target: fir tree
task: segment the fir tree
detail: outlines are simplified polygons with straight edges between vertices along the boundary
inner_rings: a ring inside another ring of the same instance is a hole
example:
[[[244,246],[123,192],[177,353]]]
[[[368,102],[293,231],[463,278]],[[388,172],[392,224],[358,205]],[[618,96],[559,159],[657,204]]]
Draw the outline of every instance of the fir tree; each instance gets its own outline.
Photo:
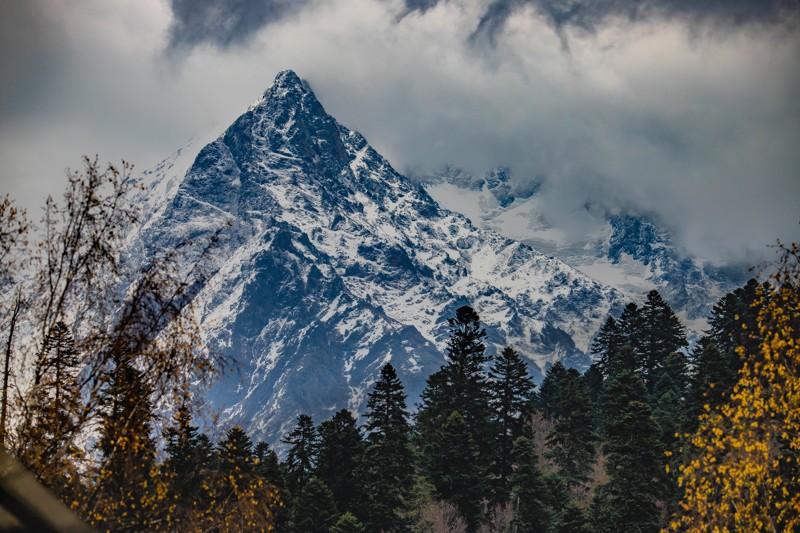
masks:
[[[608,362],[610,355],[616,353],[625,344],[625,340],[618,324],[613,316],[609,316],[606,321],[596,334],[590,347],[590,351],[604,376],[608,376]]]
[[[316,465],[316,455],[318,440],[318,435],[315,430],[312,418],[305,414],[300,414],[297,419],[297,424],[282,441],[290,446],[287,453],[286,466],[286,480],[289,491],[293,494],[299,494],[312,475]]]
[[[487,334],[481,326],[479,316],[471,307],[463,306],[456,310],[456,316],[448,320],[451,334],[447,348],[448,363],[436,373],[429,377],[426,389],[422,395],[422,404],[416,419],[424,454],[441,452],[442,440],[453,437],[448,432],[442,433],[443,428],[449,424],[450,430],[454,429],[452,413],[457,413],[461,422],[466,423],[468,440],[460,444],[477,447],[477,454],[471,463],[459,462],[458,468],[465,468],[463,472],[453,472],[451,466],[448,476],[452,478],[469,478],[476,476],[483,480],[493,457],[494,432],[489,401],[489,390],[486,373],[484,369],[490,358],[486,355],[483,340]],[[427,456],[422,459],[435,486],[436,469],[444,468],[436,462],[443,456]],[[465,503],[462,510],[468,523],[473,524],[476,517],[470,504]],[[488,497],[488,484],[482,482],[469,489],[484,491],[476,500]],[[474,502],[473,494],[464,496],[464,502]],[[464,449],[464,455],[472,453]]]
[[[102,398],[104,410],[100,431],[100,438],[96,446],[101,456],[101,472],[97,485],[102,488],[101,500],[94,509],[102,509],[103,527],[111,529],[124,528],[147,529],[148,521],[157,517],[147,516],[142,503],[149,489],[147,482],[155,462],[155,444],[151,436],[153,413],[150,397],[152,391],[141,374],[125,356],[118,356]]]
[[[602,391],[604,379],[603,373],[598,362],[595,362],[590,365],[583,375],[586,390],[594,410],[598,410],[599,406],[600,398]]]
[[[538,458],[534,447],[530,440],[525,437],[520,437],[514,441],[513,453],[515,469],[511,477],[512,491],[511,502],[513,513],[511,525],[511,530],[520,533],[547,533],[553,531],[553,510],[549,503],[549,490],[538,467]]]
[[[284,475],[277,453],[268,446],[267,442],[259,441],[254,449],[254,454],[257,461],[256,474],[281,490],[285,484]]]
[[[640,342],[640,333],[642,325],[642,318],[641,311],[635,303],[629,302],[625,307],[617,323],[619,334],[623,344],[631,346],[635,355],[640,358],[643,351]],[[638,363],[641,363],[641,359],[639,359]],[[606,375],[610,374],[609,370]]]
[[[261,441],[256,444],[254,449],[254,453],[257,464],[255,468],[255,473],[261,480],[265,481],[271,486],[275,487],[279,492],[280,498],[283,505],[277,506],[273,509],[273,519],[275,527],[275,531],[284,531],[288,529],[289,518],[289,510],[291,507],[291,496],[285,489],[286,485],[285,474],[283,466],[280,462],[277,453],[265,442]]]
[[[483,496],[486,492],[486,471],[480,468],[480,452],[467,423],[459,412],[453,411],[423,451],[427,457],[429,477],[434,486],[439,497],[454,504],[467,523],[469,531],[476,531],[481,520]]]
[[[606,455],[606,466],[609,482],[595,493],[594,513],[598,531],[606,532],[625,531],[646,533],[658,531],[659,516],[658,503],[663,491],[662,468],[663,447],[658,440],[659,430],[647,401],[646,387],[641,377],[626,369],[618,375],[611,376],[603,393],[604,428],[605,438],[603,448]]]
[[[319,427],[319,442],[315,475],[328,486],[332,493],[338,509],[344,511],[356,511],[362,497],[357,469],[362,458],[364,447],[364,443],[358,428],[356,420],[348,409],[342,409],[330,419],[322,422]]]
[[[564,481],[568,487],[574,487],[585,482],[592,467],[598,438],[594,430],[592,407],[587,394],[583,377],[576,369],[569,369],[557,385],[559,389],[557,405],[555,411],[559,413],[552,430],[547,437],[547,442],[550,448],[548,455],[555,462]]]
[[[758,352],[757,317],[762,305],[756,293],[766,288],[752,278],[746,285],[727,294],[716,303],[709,318],[710,327],[706,335],[699,343],[692,355],[693,372],[691,397],[692,401],[691,417],[694,418],[701,413],[705,404],[718,405],[728,396],[737,380],[743,361],[737,350],[741,346],[746,354]]]
[[[627,372],[633,373],[641,375],[638,357],[631,345],[627,344],[614,353],[610,354],[607,367],[608,377],[604,382],[604,390],[611,377],[618,376]]]
[[[276,487],[260,476],[253,444],[248,434],[238,425],[228,431],[225,436],[217,445],[216,469],[212,473],[209,485],[211,506],[200,509],[200,514],[204,522],[195,527],[202,529],[229,531],[258,531],[269,530],[276,525],[284,526],[280,521],[283,512],[279,499],[281,495]]]
[[[339,514],[336,509],[334,498],[330,490],[322,481],[315,477],[311,477],[305,484],[298,496],[292,510],[291,527],[295,533],[329,533],[330,528],[335,524]]]
[[[457,409],[455,396],[451,394],[448,373],[444,365],[438,370],[430,374],[426,380],[426,385],[420,396],[420,405],[416,415],[416,428],[419,435],[424,441],[435,429],[441,426],[448,414]]]
[[[80,362],[73,337],[67,326],[63,321],[58,321],[51,330],[45,341],[41,356],[38,362],[37,375],[40,381],[46,376],[51,391],[54,411],[66,423],[74,426],[74,422],[69,422],[78,416],[75,404],[79,402],[75,379]]]
[[[252,441],[249,436],[241,427],[237,425],[229,430],[223,440],[218,443],[218,450],[220,462],[220,466],[223,472],[228,473],[248,473],[253,471],[254,467],[254,454]]]
[[[688,390],[688,362],[685,356],[679,352],[674,352],[667,356],[658,372],[657,378],[651,396],[651,401],[654,416],[661,430],[660,439],[666,448],[673,451],[677,440],[677,434],[683,431],[686,425],[685,415],[686,411],[685,403]]]
[[[368,498],[368,524],[371,531],[403,531],[404,513],[413,483],[413,459],[410,440],[410,429],[404,389],[392,365],[387,363],[381,370],[381,375],[368,397],[365,427],[367,444],[364,465],[365,491]]]
[[[559,408],[560,404],[561,384],[566,377],[567,371],[566,367],[559,361],[558,361],[547,368],[544,378],[539,390],[538,401],[539,407],[545,417],[551,418],[560,416]]]
[[[592,533],[588,518],[584,509],[577,505],[574,501],[570,500],[561,510],[555,524],[555,533]]]
[[[166,427],[163,432],[167,457],[163,465],[163,469],[168,475],[172,493],[180,506],[188,507],[201,496],[203,483],[206,479],[212,463],[212,448],[208,437],[198,431],[198,427],[191,424],[192,418],[188,407],[182,405],[173,417],[174,421],[173,425]]]
[[[486,336],[486,331],[482,328],[478,314],[469,306],[463,306],[456,310],[456,317],[448,319],[450,334],[447,350],[448,363],[428,380],[432,390],[424,393],[419,422],[423,431],[438,428],[454,409],[458,411],[467,423],[474,438],[488,436],[490,414],[487,376],[484,368],[490,358],[486,355],[483,340]],[[490,447],[490,440],[485,446]]]
[[[497,450],[492,470],[496,477],[497,501],[505,501],[508,497],[510,488],[508,480],[512,470],[512,453],[514,440],[522,435],[524,416],[529,409],[535,384],[528,374],[526,365],[517,352],[510,347],[506,347],[496,359],[490,372],[490,383],[491,403],[495,416]]]
[[[686,409],[687,415],[687,430],[691,432],[697,428],[697,417],[704,412],[704,405],[715,406],[721,405],[736,381],[737,377],[736,369],[731,365],[729,357],[722,353],[715,342],[709,337],[703,337],[692,353],[692,370],[690,375],[688,397]]]
[[[742,360],[736,349],[742,347],[746,353],[755,353],[758,349],[758,336],[753,333],[757,331],[757,316],[761,307],[757,294],[763,288],[756,280],[750,279],[746,285],[725,295],[715,304],[709,319],[710,328],[707,333],[697,344],[691,354],[691,368],[686,406],[686,429],[691,432],[697,428],[697,417],[705,411],[704,406],[714,407],[723,404],[738,379],[738,373],[742,366]]]
[[[736,371],[741,367],[741,358],[735,353],[738,347],[743,347],[746,353],[755,353],[759,347],[758,339],[753,337],[752,333],[757,331],[757,318],[761,308],[759,296],[759,292],[767,287],[766,283],[762,286],[754,279],[750,279],[745,285],[725,295],[714,306],[709,320],[710,328],[708,332],[709,337],[714,341],[721,352],[731,357],[732,362]]]
[[[659,375],[659,371],[665,359],[672,353],[680,350],[688,345],[684,327],[672,310],[656,290],[651,290],[648,294],[640,313],[640,325],[637,337],[635,342],[641,350],[641,355],[645,379],[648,391],[652,392]]]
[[[76,452],[77,448],[71,444],[83,416],[83,405],[77,380],[80,362],[73,337],[65,323],[60,321],[53,326],[38,357],[36,368],[36,381],[29,406],[18,433],[22,445],[18,453],[19,460],[28,468],[36,473],[42,482],[57,494],[66,497],[69,490],[75,490],[74,473],[68,457]]]
[[[330,533],[365,533],[365,528],[354,515],[348,512],[345,512],[330,529]]]

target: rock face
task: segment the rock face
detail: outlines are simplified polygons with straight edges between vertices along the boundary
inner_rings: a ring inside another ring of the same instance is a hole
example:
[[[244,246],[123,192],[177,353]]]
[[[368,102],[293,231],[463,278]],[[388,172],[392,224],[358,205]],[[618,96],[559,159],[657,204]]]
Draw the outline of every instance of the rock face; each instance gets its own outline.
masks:
[[[172,248],[189,239],[196,255],[211,235],[218,235],[218,242],[202,260],[208,273],[194,301],[212,349],[236,361],[238,370],[230,372],[207,393],[207,405],[221,412],[222,421],[240,423],[255,437],[274,443],[293,425],[297,414],[307,412],[318,422],[344,407],[360,411],[383,363],[392,361],[414,405],[427,376],[444,362],[448,319],[459,305],[473,305],[487,327],[490,354],[510,344],[529,357],[531,370],[539,375],[547,363],[562,358],[569,364],[585,364],[589,340],[610,311],[624,303],[620,294],[561,262],[541,254],[529,246],[476,227],[461,215],[441,208],[419,184],[397,173],[358,133],[347,129],[326,113],[306,82],[286,70],[257,102],[214,141],[195,152],[188,148],[150,172],[151,185],[142,199],[146,222],[129,239],[132,262],[143,261],[155,250]]]

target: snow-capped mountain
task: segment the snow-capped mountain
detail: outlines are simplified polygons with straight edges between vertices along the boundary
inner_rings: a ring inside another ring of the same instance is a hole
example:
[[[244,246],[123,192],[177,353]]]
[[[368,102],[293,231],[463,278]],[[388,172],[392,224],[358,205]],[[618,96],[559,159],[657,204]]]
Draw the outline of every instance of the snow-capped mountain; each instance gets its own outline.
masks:
[[[477,227],[462,215],[442,208],[419,184],[399,174],[358,133],[343,126],[326,113],[306,82],[286,70],[253,106],[215,140],[202,147],[188,147],[150,172],[150,184],[142,202],[146,222],[131,236],[129,250],[132,261],[143,261],[155,250],[168,249],[189,240],[200,250],[210,235],[220,237],[204,261],[209,275],[194,300],[211,348],[235,360],[239,365],[212,388],[206,398],[212,409],[220,410],[223,421],[240,423],[256,437],[275,443],[293,424],[298,412],[310,413],[318,422],[344,406],[359,412],[382,364],[391,361],[405,384],[413,406],[427,376],[443,363],[448,319],[461,304],[474,306],[487,328],[490,353],[510,344],[529,357],[534,373],[556,358],[581,365],[592,336],[609,312],[624,303],[621,294],[564,263],[533,250],[530,246]]]
[[[697,333],[706,326],[704,319],[721,296],[744,283],[748,276],[747,268],[741,265],[716,266],[683,254],[673,243],[669,233],[642,216],[597,212],[587,205],[587,214],[597,222],[594,229],[578,235],[552,224],[544,215],[543,198],[539,195],[540,183],[535,180],[518,181],[511,179],[508,169],[498,169],[478,178],[451,165],[433,174],[416,178],[440,205],[461,212],[480,228],[491,230],[512,239],[529,244],[539,251],[558,258],[599,281],[620,290],[628,300],[641,302],[648,291],[655,288]]]

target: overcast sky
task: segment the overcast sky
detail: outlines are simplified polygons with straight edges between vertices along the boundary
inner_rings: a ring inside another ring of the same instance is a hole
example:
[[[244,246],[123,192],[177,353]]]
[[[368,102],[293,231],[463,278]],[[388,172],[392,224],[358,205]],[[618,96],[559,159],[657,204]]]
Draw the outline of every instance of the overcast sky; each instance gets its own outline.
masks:
[[[79,168],[82,154],[98,154],[105,161],[131,160],[140,170],[150,167],[199,134],[221,131],[269,86],[277,71],[290,68],[308,81],[327,110],[342,123],[361,132],[399,171],[424,172],[450,162],[478,174],[498,165],[510,167],[516,179],[543,180],[549,219],[569,222],[589,202],[604,209],[649,213],[672,230],[687,250],[713,260],[760,259],[776,238],[800,241],[800,0],[240,0],[0,0],[0,192],[10,193],[36,217],[46,193],[61,194],[66,167]]]

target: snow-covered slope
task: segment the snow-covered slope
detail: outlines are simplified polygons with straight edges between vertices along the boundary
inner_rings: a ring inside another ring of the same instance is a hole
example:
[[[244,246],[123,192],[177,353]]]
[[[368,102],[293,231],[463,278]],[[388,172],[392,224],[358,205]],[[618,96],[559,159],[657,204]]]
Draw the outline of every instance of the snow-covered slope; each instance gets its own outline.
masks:
[[[240,422],[256,437],[275,442],[293,425],[297,413],[308,412],[318,421],[344,406],[359,411],[382,365],[390,360],[397,369],[414,404],[428,374],[443,364],[448,319],[460,305],[472,304],[486,324],[491,353],[509,343],[528,356],[536,373],[556,358],[581,365],[591,338],[609,311],[623,303],[621,295],[560,261],[547,257],[529,246],[474,226],[464,216],[441,208],[421,186],[397,173],[359,134],[344,127],[327,114],[307,84],[290,71],[280,72],[270,90],[217,139],[201,148],[184,174],[181,160],[186,160],[188,149],[154,169],[144,203],[146,223],[130,238],[130,257],[142,261],[155,250],[173,247],[190,239],[199,250],[206,238],[218,233],[219,241],[205,260],[211,273],[195,300],[212,348],[238,361],[238,371],[229,373],[206,395],[212,408],[221,410],[223,421]]]
[[[642,301],[646,293],[655,287],[692,328],[699,331],[706,326],[704,319],[715,302],[723,295],[746,281],[747,269],[741,265],[715,266],[682,254],[672,242],[668,232],[659,228],[645,217],[622,214],[586,213],[598,222],[593,229],[577,235],[553,224],[543,216],[545,198],[537,194],[539,188],[537,183],[523,187],[511,180],[507,170],[499,169],[484,177],[476,177],[450,166],[433,175],[418,178],[428,193],[444,207],[459,211],[478,226],[530,245],[541,252],[558,258],[600,282],[620,290],[628,300]]]

